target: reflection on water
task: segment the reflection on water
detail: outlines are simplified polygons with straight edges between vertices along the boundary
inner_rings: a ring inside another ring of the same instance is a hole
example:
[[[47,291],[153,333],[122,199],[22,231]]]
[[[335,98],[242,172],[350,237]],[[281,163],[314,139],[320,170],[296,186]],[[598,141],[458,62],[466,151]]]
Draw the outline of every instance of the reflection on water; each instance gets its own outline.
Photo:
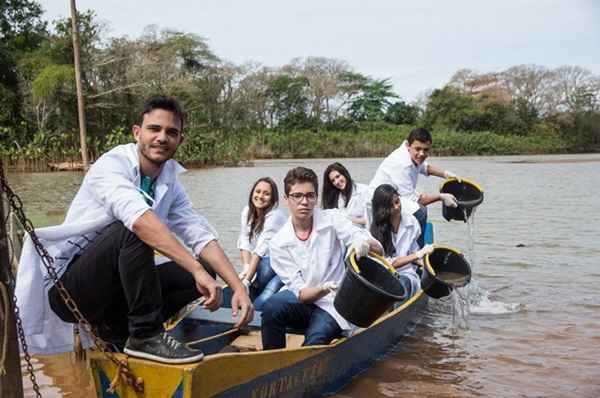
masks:
[[[94,397],[95,391],[88,367],[86,361],[76,361],[74,353],[67,353],[65,354],[50,356],[40,356],[32,358],[32,363],[34,367],[37,384],[43,397],[71,397],[75,398],[84,397]],[[21,370],[24,378],[24,395],[27,397],[34,397],[35,393],[27,372],[25,361],[22,359]]]
[[[438,158],[431,161],[477,182],[486,189],[486,199],[477,211],[476,233],[469,231],[473,225],[443,220],[439,204],[429,206],[429,219],[434,225],[436,242],[456,248],[465,253],[472,266],[473,281],[453,297],[430,301],[424,319],[413,335],[401,342],[395,351],[349,384],[337,397],[569,397],[600,398],[600,327],[598,287],[600,280],[597,264],[600,257],[600,213],[596,197],[600,155],[565,156]],[[313,167],[319,176],[332,160],[256,161],[256,167],[194,170],[182,176],[182,180],[197,209],[205,215],[218,230],[221,244],[235,264],[239,264],[236,244],[240,211],[244,205],[252,182],[263,176],[272,176],[280,185],[287,169],[300,164]],[[14,190],[24,196],[26,210],[44,225],[50,216],[66,209],[82,178],[80,173],[16,174],[8,176]],[[69,359],[37,358],[35,367],[47,396],[90,396],[82,373]],[[369,182],[378,164],[379,159],[341,159],[357,182]],[[441,179],[420,178],[418,189],[422,192],[437,192]],[[453,300],[468,303],[467,316],[455,315]]]

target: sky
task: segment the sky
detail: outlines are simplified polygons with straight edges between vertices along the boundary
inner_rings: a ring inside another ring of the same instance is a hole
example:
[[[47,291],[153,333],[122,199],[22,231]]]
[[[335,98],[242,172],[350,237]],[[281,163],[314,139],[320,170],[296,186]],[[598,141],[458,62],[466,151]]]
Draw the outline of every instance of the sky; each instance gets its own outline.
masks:
[[[371,0],[367,1],[351,0],[195,0],[77,0],[78,11],[91,9],[108,27],[108,36],[139,37],[148,24],[193,33],[206,38],[211,49],[222,59],[238,64],[253,62],[272,67],[282,66],[295,57],[319,56],[347,61],[356,71],[378,79],[389,78],[402,99],[411,102],[430,90],[444,86],[458,69],[467,68],[480,72],[497,72],[516,65],[533,64],[554,68],[565,65],[580,65],[600,77],[600,0],[418,0]],[[45,11],[45,18],[50,21],[69,15],[69,0],[38,0]]]

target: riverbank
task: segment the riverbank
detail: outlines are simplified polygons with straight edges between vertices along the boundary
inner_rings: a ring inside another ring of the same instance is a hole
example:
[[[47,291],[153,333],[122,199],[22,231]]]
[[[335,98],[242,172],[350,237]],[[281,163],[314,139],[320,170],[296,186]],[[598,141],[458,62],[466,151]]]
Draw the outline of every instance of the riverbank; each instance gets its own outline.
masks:
[[[177,159],[189,168],[201,168],[217,166],[236,166],[251,165],[252,160],[263,159],[326,158],[349,158],[384,157],[396,148],[406,137],[413,126],[395,126],[376,130],[346,131],[303,131],[283,132],[270,130],[228,133],[205,133],[194,131],[186,133],[186,139],[177,154]],[[600,152],[600,148],[584,148],[570,143],[557,134],[520,136],[500,134],[488,132],[459,132],[448,130],[433,130],[433,156],[476,156],[562,154],[590,152]],[[73,164],[73,170],[81,169],[79,158],[66,159],[63,154],[54,155],[51,150],[35,152],[1,152],[6,167],[12,171],[31,172],[62,170],[71,170],[62,166]],[[130,142],[130,135],[123,133],[115,140],[110,140],[113,146],[122,143]],[[97,148],[96,153],[103,153],[111,147]]]

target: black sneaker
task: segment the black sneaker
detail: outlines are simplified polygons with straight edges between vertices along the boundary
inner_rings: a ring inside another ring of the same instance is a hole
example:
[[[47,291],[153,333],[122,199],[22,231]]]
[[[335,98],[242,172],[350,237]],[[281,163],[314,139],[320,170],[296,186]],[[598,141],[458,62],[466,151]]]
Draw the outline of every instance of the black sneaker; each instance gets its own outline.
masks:
[[[174,364],[178,364],[201,361],[204,355],[202,351],[190,348],[184,344],[178,341],[166,332],[161,333],[152,337],[143,339],[130,336],[126,342],[124,352],[129,355],[136,357],[152,360],[159,362]]]

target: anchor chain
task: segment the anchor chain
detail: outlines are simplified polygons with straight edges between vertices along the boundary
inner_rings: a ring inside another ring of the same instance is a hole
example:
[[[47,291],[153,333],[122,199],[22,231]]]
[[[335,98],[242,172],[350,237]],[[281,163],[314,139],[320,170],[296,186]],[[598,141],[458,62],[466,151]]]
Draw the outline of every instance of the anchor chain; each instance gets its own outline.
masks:
[[[137,392],[143,392],[144,388],[143,379],[136,377],[126,361],[120,361],[108,348],[108,344],[95,334],[91,325],[86,319],[80,311],[77,305],[60,280],[53,265],[54,261],[40,241],[34,230],[34,226],[24,213],[22,201],[18,195],[14,193],[8,184],[4,171],[4,166],[2,160],[0,160],[0,185],[5,194],[9,204],[17,218],[29,236],[48,274],[54,283],[61,297],[79,324],[91,337],[95,345],[103,355],[117,366],[126,382]],[[21,319],[20,318],[15,294],[14,299],[14,309],[19,338],[25,359],[27,363],[27,369],[37,397],[41,397],[39,391],[39,387],[36,381],[30,355],[28,354],[27,345]],[[11,278],[11,285],[14,286],[14,276],[9,273]]]

